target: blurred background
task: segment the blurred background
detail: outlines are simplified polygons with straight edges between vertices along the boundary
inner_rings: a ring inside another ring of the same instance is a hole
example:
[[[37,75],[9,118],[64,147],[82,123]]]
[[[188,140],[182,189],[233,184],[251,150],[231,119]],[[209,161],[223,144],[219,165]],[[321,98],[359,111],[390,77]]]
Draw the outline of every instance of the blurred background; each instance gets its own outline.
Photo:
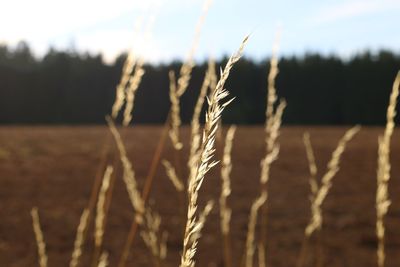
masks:
[[[188,88],[180,100],[181,116],[184,123],[190,122],[210,58],[215,59],[217,67],[223,67],[246,35],[251,34],[244,56],[233,68],[226,87],[236,99],[224,110],[222,122],[239,124],[232,151],[232,193],[228,200],[232,210],[232,263],[239,263],[244,251],[250,209],[260,190],[260,161],[266,157],[265,137],[275,135],[264,131],[267,80],[273,48],[278,46],[279,72],[276,83],[278,97],[287,99],[287,107],[283,114],[283,126],[275,145],[280,148],[278,160],[272,164],[268,193],[268,237],[265,243],[267,266],[295,266],[304,243],[304,230],[310,218],[310,173],[302,135],[309,131],[314,149],[319,181],[340,139],[351,124],[362,124],[363,128],[345,150],[330,192],[324,204],[323,229],[310,243],[310,260],[324,261],[324,267],[375,266],[377,242],[375,231],[376,221],[377,163],[378,138],[386,121],[386,111],[393,82],[400,67],[400,0],[301,0],[297,1],[213,0],[207,11],[204,0],[56,0],[1,0],[0,15],[0,266],[37,266],[37,249],[31,223],[30,211],[35,205],[39,209],[41,225],[49,256],[49,266],[63,266],[69,262],[81,213],[84,208],[94,209],[101,180],[107,165],[115,166],[107,197],[104,243],[103,249],[109,253],[110,267],[124,261],[124,251],[128,251],[127,266],[149,266],[150,253],[137,233],[134,244],[128,247],[135,216],[123,179],[120,157],[105,122],[105,116],[111,113],[124,63],[131,56],[144,61],[145,72],[135,97],[132,122],[140,127],[123,127],[120,132],[137,178],[137,183],[152,210],[159,212],[162,219],[161,229],[168,232],[168,255],[164,267],[179,265],[182,248],[182,229],[186,222],[184,201],[186,189],[178,193],[168,177],[160,161],[170,159],[184,185],[189,175],[186,161],[191,152],[192,133],[190,127],[178,128],[184,148],[178,151],[168,136],[173,121],[165,123],[170,106],[169,70],[174,70],[177,78],[183,62],[193,57],[195,65]],[[398,267],[400,260],[400,165],[393,162],[400,162],[400,132],[395,130],[391,146],[392,178],[389,189],[391,204],[387,218],[387,267]],[[219,225],[219,207],[214,208],[205,226],[197,254],[198,266],[211,267],[229,266],[223,254]],[[199,196],[200,207],[210,199],[218,200],[221,189],[219,164],[207,176]],[[95,266],[99,246],[93,242],[93,218],[89,224],[81,261],[83,266]],[[216,161],[222,157],[223,141],[227,128],[225,124],[216,139]],[[197,30],[199,18],[205,14],[201,31]]]
[[[288,107],[283,118],[285,124],[383,124],[391,85],[400,64],[400,37],[398,33],[400,2],[389,0],[291,1],[217,0],[212,3],[204,24],[194,57],[197,64],[188,90],[181,101],[183,122],[188,122],[203,79],[208,57],[215,58],[219,66],[223,66],[227,58],[238,46],[244,35],[251,34],[251,39],[245,53],[245,57],[235,68],[226,87],[238,98],[227,111],[223,119],[225,123],[254,124],[264,123],[264,115],[268,64],[277,31],[280,32],[279,45],[280,73],[277,79],[278,95],[287,99]],[[134,123],[161,123],[165,120],[169,106],[168,70],[178,70],[191,49],[197,21],[204,7],[201,0],[140,1],[136,0],[96,1],[61,0],[57,1],[42,0],[36,1],[16,0],[4,2],[0,14],[2,28],[0,35],[0,124],[96,124],[104,122],[104,115],[109,113],[115,97],[115,87],[119,81],[124,60],[129,50],[146,61],[146,70],[135,102]]]

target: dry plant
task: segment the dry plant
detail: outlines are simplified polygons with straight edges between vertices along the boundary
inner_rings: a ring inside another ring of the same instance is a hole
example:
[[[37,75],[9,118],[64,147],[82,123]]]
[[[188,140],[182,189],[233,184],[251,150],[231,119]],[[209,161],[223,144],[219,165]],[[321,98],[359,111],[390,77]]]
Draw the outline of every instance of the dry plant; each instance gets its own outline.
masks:
[[[147,208],[145,214],[146,229],[145,231],[141,231],[141,235],[144,241],[147,246],[151,251],[152,255],[157,258],[157,265],[161,265],[161,261],[166,258],[167,250],[166,241],[167,243],[167,234],[165,231],[159,238],[159,233],[161,221],[161,217],[157,213],[153,212],[150,208]]]
[[[192,46],[185,63],[181,68],[180,73],[178,80],[178,91],[181,96],[186,90],[190,79],[191,73],[193,66],[193,56],[196,50],[198,45],[202,27],[204,23],[209,8],[212,2],[211,0],[205,0],[205,2],[202,14],[196,26],[195,35]],[[171,122],[171,111],[170,111],[166,122],[163,128],[162,134],[159,140],[151,162],[148,174],[146,177],[144,186],[142,194],[143,199],[146,200],[149,194],[154,178],[156,174],[157,170],[169,131],[169,129]],[[137,224],[135,218],[131,224],[130,228],[118,266],[119,267],[124,267],[133,241],[137,230]],[[180,165],[180,161],[179,154],[175,152],[176,167],[179,175]]]
[[[118,114],[122,107],[125,101],[125,90],[128,84],[132,72],[134,68],[136,59],[135,59],[134,55],[131,51],[128,55],[123,67],[121,79],[119,83],[116,88],[116,94],[115,101],[112,108],[112,116],[115,120],[117,118]]]
[[[399,94],[400,80],[400,71],[399,71],[394,82],[387,110],[387,120],[384,135],[379,137],[378,159],[377,178],[376,207],[376,213],[377,217],[376,224],[376,233],[378,241],[377,256],[378,266],[383,267],[385,264],[385,228],[384,223],[385,215],[387,214],[390,203],[388,192],[388,183],[390,179],[390,171],[391,167],[390,160],[390,143],[395,125],[394,119],[396,115],[396,107]]]
[[[144,73],[143,64],[144,63],[143,58],[136,55],[134,49],[130,49],[122,70],[120,81],[116,88],[116,92],[115,101],[113,105],[111,114],[112,118],[116,119],[125,101],[127,101],[124,113],[124,125],[127,126],[132,119],[132,113],[135,95]],[[109,160],[109,149],[111,141],[110,135],[107,135],[101,156],[101,160],[95,179],[88,207],[89,212],[88,221],[88,225],[91,222],[93,210],[95,206],[100,187],[102,176],[106,165]],[[148,17],[147,25],[144,29],[143,38],[139,38],[139,34],[143,18],[140,16],[136,21],[134,35],[139,40],[145,42],[149,37],[156,17],[154,14]],[[112,194],[112,190],[115,178],[115,175],[111,177],[109,194],[107,195],[105,203],[105,217],[111,202]],[[82,243],[84,243],[86,238],[87,232],[85,229],[82,234]],[[114,162],[117,160],[114,156]]]
[[[339,166],[341,157],[346,148],[347,143],[355,136],[360,129],[360,126],[355,126],[347,131],[340,140],[336,148],[333,152],[330,160],[328,163],[326,172],[322,177],[319,185],[316,177],[317,173],[317,169],[311,144],[309,134],[305,134],[303,139],[306,149],[307,158],[309,162],[311,194],[310,201],[311,199],[311,217],[309,222],[305,229],[305,234],[302,245],[300,255],[298,259],[297,266],[299,267],[303,266],[307,256],[308,250],[308,243],[311,236],[315,231],[320,232],[323,222],[322,209],[322,205],[332,185],[333,178],[339,170]]]
[[[108,265],[108,253],[104,252],[103,252],[100,257],[99,262],[97,266],[100,267],[107,267]]]
[[[38,210],[35,206],[31,211],[32,220],[34,233],[35,235],[38,250],[39,262],[39,266],[42,267],[47,267],[48,261],[48,257],[46,251],[46,246],[43,235],[43,232],[41,228],[40,223]]]
[[[106,199],[108,191],[110,186],[110,182],[113,171],[113,168],[110,164],[106,169],[103,179],[98,198],[96,210],[95,224],[94,237],[94,243],[95,247],[93,257],[93,261],[92,266],[96,266],[98,263],[98,258],[99,258],[102,245],[105,225],[106,211]]]
[[[133,109],[133,105],[135,94],[138,88],[145,70],[143,68],[144,61],[142,57],[135,55],[135,51],[131,48],[124,63],[124,64],[120,81],[116,88],[116,94],[114,103],[112,107],[111,115],[113,119],[116,119],[126,100],[126,106],[124,112],[124,118],[123,123],[126,127],[132,119],[131,113]],[[155,19],[155,15],[150,15],[147,20],[147,24],[144,28],[144,33],[141,35],[139,34],[142,22],[142,18],[140,17],[136,20],[134,35],[138,40],[147,41],[152,29]]]
[[[130,161],[127,156],[127,153],[121,137],[111,118],[107,117],[106,119],[118,149],[123,167],[123,179],[125,183],[131,203],[135,212],[135,222],[143,228],[141,232],[143,240],[149,249],[153,257],[154,264],[159,267],[164,257],[160,252],[166,248],[161,248],[166,245],[160,242],[159,233],[159,222],[160,218],[158,214],[152,210],[149,206],[146,207],[143,199],[140,194],[137,184],[134,170]],[[124,252],[129,254],[129,251]]]
[[[177,175],[175,169],[169,161],[165,160],[163,160],[162,163],[164,165],[166,172],[167,175],[169,179],[174,186],[177,191],[180,192],[184,191],[185,188],[182,182],[178,176]]]
[[[134,103],[135,95],[140,84],[143,76],[145,73],[144,66],[143,68],[144,63],[143,59],[139,59],[137,63],[133,74],[129,79],[129,85],[126,90],[126,104],[124,112],[123,125],[127,127],[130,123],[132,119],[132,114]]]
[[[199,159],[197,166],[196,175],[189,181],[188,192],[188,203],[187,220],[183,242],[183,248],[180,267],[193,267],[195,263],[193,258],[197,249],[198,237],[198,233],[201,221],[196,217],[198,193],[204,180],[205,174],[218,163],[212,160],[215,152],[215,134],[218,128],[218,122],[220,121],[222,113],[225,108],[233,99],[227,101],[221,104],[221,103],[229,94],[224,88],[225,83],[234,64],[241,58],[244,47],[248,40],[247,36],[243,41],[238,51],[230,58],[221,75],[220,79],[212,96],[208,101],[209,106],[206,115],[206,122],[204,127]]]
[[[231,157],[233,141],[235,134],[236,130],[236,126],[233,125],[228,129],[225,140],[225,144],[223,154],[221,170],[221,182],[222,182],[219,202],[220,206],[220,225],[222,234],[223,242],[224,259],[226,267],[232,267],[231,258],[230,229],[231,210],[227,204],[227,199],[231,193],[231,183],[230,174],[232,170],[232,162]]]
[[[309,170],[310,174],[309,185],[310,183],[311,192],[310,199],[311,203],[313,202],[315,197],[317,194],[318,190],[318,186],[317,175],[318,171],[317,166],[315,161],[315,157],[312,146],[311,141],[310,135],[307,131],[303,136],[303,142],[306,150],[306,154],[308,162]]]
[[[321,207],[329,191],[332,186],[332,182],[333,178],[339,170],[339,166],[341,157],[346,148],[347,143],[353,138],[356,133],[360,130],[360,126],[355,126],[347,131],[343,137],[339,141],[338,145],[332,154],[331,160],[329,162],[327,168],[327,172],[322,176],[320,185],[317,185],[317,190],[314,189],[315,194],[311,197],[313,201],[311,205],[311,215],[310,221],[305,230],[306,236],[310,236],[314,231],[321,228],[323,219],[322,215],[322,211]]]
[[[172,114],[171,119],[171,128],[169,133],[173,145],[176,150],[180,150],[183,146],[179,136],[179,129],[181,124],[180,113],[180,99],[187,89],[191,78],[191,74],[194,66],[194,60],[193,58],[198,46],[202,28],[210,6],[213,0],[206,0],[204,4],[203,11],[200,17],[196,26],[195,35],[191,48],[183,65],[181,66],[178,78],[175,78],[175,74],[172,70],[169,74],[170,80],[170,89],[171,111]]]
[[[201,237],[201,233],[206,221],[208,216],[212,210],[214,206],[214,202],[213,200],[209,200],[202,211],[199,216],[198,223],[198,227],[195,232],[192,238],[197,240]]]
[[[144,61],[143,57],[138,56],[138,57],[134,65],[134,70],[132,65],[130,71],[133,72],[130,76],[127,83],[125,85],[125,94],[124,99],[126,99],[126,104],[123,116],[123,125],[128,126],[132,120],[132,113],[134,105],[135,96],[141,82],[142,78],[145,73],[144,66]],[[155,22],[156,16],[155,14],[149,16],[146,26],[144,30],[143,36],[136,38],[142,40],[144,44],[147,42],[151,34],[154,22]],[[123,79],[125,75],[123,71]],[[118,98],[116,96],[116,101]]]
[[[105,220],[104,208],[106,195],[109,188],[110,184],[111,175],[113,171],[113,167],[112,166],[108,166],[106,170],[104,175],[102,185],[99,194],[99,198],[98,198],[96,214],[95,223],[95,235],[94,233],[95,245],[96,247],[100,248],[102,243],[104,231],[104,218]]]
[[[261,168],[260,182],[262,195],[263,193],[268,200],[268,183],[270,175],[271,164],[278,158],[279,150],[279,144],[277,140],[280,133],[280,129],[282,122],[282,118],[284,110],[286,107],[286,100],[281,100],[276,108],[275,107],[278,100],[275,83],[276,78],[279,72],[277,53],[279,45],[279,32],[278,34],[273,49],[270,61],[270,70],[268,76],[268,86],[265,115],[266,119],[265,126],[265,155],[260,164]],[[262,207],[261,216],[261,243],[266,250],[267,230],[267,201],[265,201]],[[263,252],[266,254],[266,251]]]
[[[255,250],[255,234],[257,221],[257,217],[258,211],[266,201],[267,199],[267,194],[263,191],[260,196],[256,199],[252,205],[248,223],[248,230],[246,240],[245,267],[253,267],[254,254]],[[261,247],[263,246],[261,242]],[[265,259],[265,255],[264,253],[264,257]]]
[[[72,254],[70,263],[69,267],[77,267],[79,263],[80,257],[82,254],[83,245],[84,237],[84,233],[86,230],[88,222],[89,214],[89,210],[85,208],[81,216],[77,231],[76,237],[74,242],[74,246]]]
[[[208,63],[208,68],[205,75],[195,107],[191,123],[190,153],[187,165],[188,165],[189,172],[188,181],[181,181],[174,166],[168,161],[163,160],[163,164],[166,169],[167,175],[172,182],[179,193],[179,201],[183,227],[182,225],[183,232],[186,221],[185,197],[186,199],[185,185],[195,174],[197,161],[199,156],[200,136],[200,114],[205,101],[206,95],[211,83],[211,72],[215,67],[215,63],[211,58]],[[181,121],[180,120],[180,112],[179,97],[176,91],[176,86],[174,72],[169,72],[171,85],[170,86],[171,112],[172,124],[170,132],[170,137],[173,142],[175,150],[175,163],[179,168],[180,160],[177,156],[177,151],[182,147],[182,143],[179,142],[179,129]]]
[[[201,126],[200,125],[200,117],[201,111],[205,101],[208,89],[212,87],[213,74],[215,73],[215,63],[213,59],[210,59],[208,63],[208,68],[205,75],[200,91],[200,93],[196,102],[191,122],[190,152],[188,162],[189,175],[188,182],[195,175],[196,169],[196,164],[198,160],[201,137],[200,130]]]
[[[178,88],[176,82],[175,73],[172,71],[169,72],[170,88],[170,93],[169,93],[171,104],[171,127],[169,131],[169,135],[175,150],[179,150],[182,149],[183,145],[180,139],[179,129],[181,125],[180,108],[180,97],[178,93]]]

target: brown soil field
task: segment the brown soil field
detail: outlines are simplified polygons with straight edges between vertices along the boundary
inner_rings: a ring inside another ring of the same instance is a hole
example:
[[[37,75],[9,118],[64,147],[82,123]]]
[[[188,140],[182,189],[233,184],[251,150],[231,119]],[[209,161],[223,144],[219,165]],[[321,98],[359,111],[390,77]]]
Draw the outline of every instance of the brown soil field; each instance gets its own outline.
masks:
[[[49,257],[49,266],[68,266],[78,222],[82,211],[87,205],[96,173],[99,166],[104,145],[110,138],[107,127],[0,127],[0,266],[21,267],[37,266],[37,250],[31,223],[30,210],[33,206],[38,206]],[[377,139],[383,128],[364,128],[349,144],[342,158],[340,171],[334,179],[332,188],[323,205],[324,223],[322,233],[325,266],[352,266],[357,267],[376,266],[375,204],[377,153]],[[308,183],[309,173],[302,135],[305,130],[310,132],[320,175],[324,172],[331,154],[346,128],[324,127],[284,127],[280,138],[281,150],[279,158],[273,165],[269,187],[269,210],[267,254],[268,267],[294,266],[299,253],[305,227],[310,216],[309,203],[310,188]],[[260,160],[264,152],[262,127],[239,127],[233,149],[232,192],[229,203],[233,211],[231,224],[233,251],[233,260],[237,267],[243,252],[250,206],[259,192]],[[161,166],[155,178],[149,202],[162,216],[162,228],[169,232],[167,266],[178,266],[182,241],[181,215],[179,207],[179,198]],[[105,250],[109,252],[110,266],[116,265],[134,214],[120,174],[116,181],[105,234]],[[387,233],[386,247],[387,253],[387,267],[400,265],[400,131],[395,131],[392,142],[392,178],[390,182],[390,194],[392,202],[386,219]],[[124,131],[123,136],[140,185],[142,186],[162,128],[155,126],[137,126]],[[196,257],[198,266],[223,266],[219,224],[218,207],[215,207],[205,226]],[[201,193],[201,203],[209,199],[219,200],[220,179],[218,168],[206,177]],[[151,266],[150,256],[138,234],[127,266]],[[91,236],[84,250],[83,266],[89,266],[93,240]],[[162,158],[173,159],[171,146],[168,142]],[[183,140],[188,141],[188,128],[183,128]],[[182,166],[186,166],[184,160],[188,153],[186,145],[182,157]]]

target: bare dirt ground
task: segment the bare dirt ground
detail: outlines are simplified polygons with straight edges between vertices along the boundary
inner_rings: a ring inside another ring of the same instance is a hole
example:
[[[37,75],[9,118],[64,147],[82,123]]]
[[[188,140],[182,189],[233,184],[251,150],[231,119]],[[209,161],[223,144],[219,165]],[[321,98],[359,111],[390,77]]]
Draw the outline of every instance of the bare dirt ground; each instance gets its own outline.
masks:
[[[38,207],[49,255],[49,266],[68,266],[76,229],[81,213],[88,203],[92,185],[99,165],[104,144],[109,139],[107,127],[1,127],[0,132],[0,266],[24,267],[37,265],[36,246],[31,224],[30,209],[34,206]],[[343,156],[340,171],[334,179],[332,189],[323,206],[324,212],[323,241],[325,266],[376,266],[375,209],[377,138],[382,128],[364,128],[349,144]],[[308,167],[302,140],[303,131],[310,131],[320,175],[324,172],[331,153],[346,128],[320,127],[285,127],[281,137],[281,153],[277,162],[273,165],[269,191],[269,217],[267,262],[270,267],[294,266],[299,252],[305,226],[309,217],[309,200]],[[233,151],[232,193],[229,202],[233,210],[232,226],[234,261],[237,267],[243,253],[249,210],[259,191],[259,162],[263,155],[263,132],[261,127],[239,127]],[[168,266],[178,266],[182,241],[179,199],[163,168],[159,168],[152,190],[150,204],[163,216],[162,228],[170,232],[168,244]],[[121,177],[117,176],[115,188],[105,235],[105,249],[109,252],[111,267],[116,265],[134,213]],[[395,131],[392,144],[392,179],[389,184],[392,203],[387,219],[387,266],[400,266],[400,131]],[[124,139],[139,181],[142,186],[158,139],[161,133],[161,127],[138,126],[124,132]],[[198,266],[222,266],[222,254],[219,229],[218,208],[215,208],[206,224],[198,252]],[[137,235],[128,266],[151,266],[150,255]],[[206,178],[201,194],[201,201],[218,198],[220,187],[220,178],[217,172],[212,172]],[[83,255],[84,266],[89,266],[93,240],[91,237]],[[163,157],[173,160],[169,143]],[[184,167],[187,153],[187,145],[181,162]],[[185,128],[183,136],[187,140],[188,132]]]

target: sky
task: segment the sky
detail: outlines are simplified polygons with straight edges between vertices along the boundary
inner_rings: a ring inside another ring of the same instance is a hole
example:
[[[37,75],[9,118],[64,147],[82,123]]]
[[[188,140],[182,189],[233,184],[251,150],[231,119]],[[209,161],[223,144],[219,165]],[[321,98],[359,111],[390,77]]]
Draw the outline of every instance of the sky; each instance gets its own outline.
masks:
[[[103,54],[106,61],[112,62],[117,55],[124,51],[131,49],[149,62],[167,62],[173,59],[183,59],[187,57],[193,42],[197,22],[204,9],[204,0],[34,0],[0,0],[1,7],[0,14],[0,43],[14,45],[23,40],[27,41],[36,55],[41,56],[51,47],[62,50],[66,49]],[[195,55],[198,60],[230,54],[236,50],[244,36],[251,34],[250,41],[246,49],[246,55],[259,60],[270,55],[278,30],[280,34],[279,54],[284,56],[299,55],[309,52],[318,52],[324,54],[334,54],[345,58],[368,49],[372,50],[387,49],[400,53],[400,0],[281,0],[277,1],[259,0],[213,0],[207,15]]]

